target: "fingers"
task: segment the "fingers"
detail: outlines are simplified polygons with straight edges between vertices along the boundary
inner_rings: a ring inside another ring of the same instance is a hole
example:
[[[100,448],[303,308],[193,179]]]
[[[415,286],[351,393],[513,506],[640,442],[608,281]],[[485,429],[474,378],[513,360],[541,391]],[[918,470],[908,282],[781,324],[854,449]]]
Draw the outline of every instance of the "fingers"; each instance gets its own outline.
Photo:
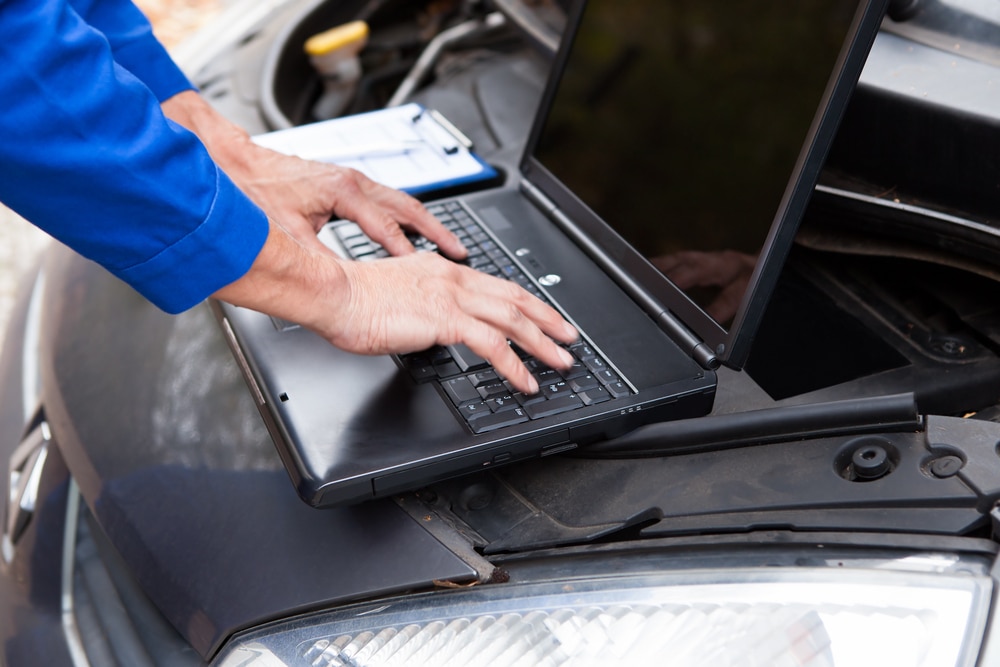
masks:
[[[462,259],[467,256],[467,250],[458,238],[448,230],[417,200],[405,193],[365,179],[362,183],[363,188],[371,201],[376,202],[396,222],[409,230],[420,234],[436,244],[445,255],[454,259]]]
[[[573,363],[572,355],[552,340],[572,343],[580,337],[575,328],[563,319],[559,313],[515,284],[469,270],[471,276],[462,276],[470,283],[460,295],[458,304],[469,319],[464,330],[459,332],[461,341],[492,364],[496,371],[518,389],[530,394],[538,392],[537,382],[508,343],[508,339],[540,361],[553,368],[566,368]]]
[[[436,244],[444,255],[457,260],[464,259],[468,253],[463,243],[438,220],[417,200],[404,193],[372,183],[371,187],[379,189],[378,193],[372,195],[372,200],[379,204],[397,226],[398,231],[400,225],[408,230],[419,234]]]
[[[356,183],[351,182],[338,190],[340,200],[335,208],[339,216],[356,222],[372,240],[381,245],[392,255],[405,255],[415,252],[414,248],[400,226],[401,222],[384,207],[363,193]]]
[[[491,365],[498,375],[506,379],[514,389],[529,395],[537,393],[539,389],[538,383],[518,356],[508,343],[507,339],[495,328],[473,317],[469,317],[462,325],[462,340],[470,349],[489,361]]]
[[[237,183],[272,219],[282,221],[297,238],[309,244],[308,236],[319,231],[333,215],[357,222],[371,238],[395,256],[413,253],[414,249],[404,233],[404,229],[418,232],[437,244],[444,254],[455,259],[463,259],[467,253],[462,243],[426,210],[420,202],[403,192],[378,184],[356,170],[280,154],[248,142],[241,142],[240,159],[226,170]]]
[[[382,185],[353,170],[340,169],[339,173],[338,200],[335,210],[341,216],[357,222],[371,239],[381,245],[392,255],[405,255],[415,251],[405,234],[404,229],[417,232],[436,244],[445,255],[454,259],[461,259],[467,256],[467,250],[458,238],[448,230],[418,201],[405,193]]]
[[[396,220],[381,210],[373,207],[369,213],[353,218],[373,241],[380,245],[393,256],[399,256],[416,252],[413,246]]]
[[[473,316],[469,316],[460,323],[461,329],[460,341],[476,353],[488,360],[498,374],[509,382],[512,387],[529,395],[537,393],[539,389],[537,382],[521,359],[508,342],[508,338],[534,357],[552,368],[568,368],[573,362],[573,357],[541,332],[539,328],[523,318],[516,318],[520,323],[517,333],[505,335],[502,330],[508,327],[503,324],[499,325]]]
[[[419,215],[413,217],[407,226],[435,243],[444,255],[455,260],[461,260],[467,257],[468,251],[464,244],[452,232],[447,229],[418,202],[414,201],[419,208]]]
[[[350,285],[347,300],[337,298],[329,315],[328,337],[334,344],[349,350],[371,354],[412,352],[438,345],[463,343],[490,363],[517,390],[531,394],[539,390],[536,382],[507,341],[512,341],[540,361],[554,368],[569,367],[572,357],[552,339],[568,343],[578,339],[578,332],[559,313],[515,284],[484,274],[431,253],[419,253],[367,263],[344,262],[342,269]]]
[[[579,335],[575,328],[563,319],[558,312],[514,283],[470,270],[476,285],[467,287],[467,293],[472,295],[462,306],[469,314],[495,327],[511,340],[527,351],[553,366],[563,366],[572,361],[561,347],[551,343],[552,338],[569,344],[578,339]]]

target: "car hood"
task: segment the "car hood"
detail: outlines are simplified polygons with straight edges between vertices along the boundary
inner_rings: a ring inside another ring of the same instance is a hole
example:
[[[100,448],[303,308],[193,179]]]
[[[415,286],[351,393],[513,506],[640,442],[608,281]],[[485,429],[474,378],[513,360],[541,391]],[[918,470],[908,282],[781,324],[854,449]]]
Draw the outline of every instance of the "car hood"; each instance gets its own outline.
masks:
[[[176,317],[163,314],[98,266],[58,246],[51,250],[44,267],[47,290],[42,339],[44,405],[53,434],[94,516],[153,602],[198,651],[209,656],[230,633],[280,615],[361,597],[430,586],[434,580],[467,580],[476,576],[475,570],[447,549],[394,503],[387,501],[328,511],[316,511],[299,501],[207,305]]]
[[[1000,496],[994,470],[999,424],[932,416],[919,430],[768,443],[652,459],[554,458],[511,467],[495,474],[465,477],[405,497],[317,511],[299,500],[207,305],[178,316],[165,315],[98,266],[58,246],[50,251],[43,267],[47,289],[41,339],[43,399],[53,435],[95,518],[145,591],[172,624],[204,656],[212,655],[232,633],[268,620],[348,601],[490,577],[488,563],[471,551],[493,554],[602,542],[781,529],[879,533],[970,534],[989,522],[985,512]],[[881,447],[893,461],[892,473],[872,482],[844,475],[845,457],[861,446]],[[936,459],[959,456],[964,466],[930,474]]]

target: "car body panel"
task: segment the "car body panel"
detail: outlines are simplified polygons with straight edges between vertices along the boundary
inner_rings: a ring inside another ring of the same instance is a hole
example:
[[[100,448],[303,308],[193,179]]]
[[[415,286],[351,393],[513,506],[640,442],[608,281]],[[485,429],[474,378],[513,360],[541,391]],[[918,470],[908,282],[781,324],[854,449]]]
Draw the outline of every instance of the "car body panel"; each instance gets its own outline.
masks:
[[[71,664],[69,650],[64,639],[61,610],[62,539],[69,474],[57,449],[49,453],[40,485],[35,509],[14,550],[8,552],[5,546],[0,568],[0,664],[9,665],[47,664],[58,665]],[[0,498],[7,499],[10,493],[7,463],[25,434],[26,418],[36,407],[24,405],[25,346],[30,344],[25,335],[31,293],[36,283],[34,273],[29,273],[23,280],[15,308],[11,313],[0,359],[0,394],[4,399],[0,404],[0,461],[4,462],[0,482]]]
[[[288,478],[207,304],[179,316],[165,315],[98,266],[56,246],[46,262],[48,296],[44,313],[43,354],[46,415],[83,495],[99,523],[152,601],[199,652],[210,656],[232,632],[291,611],[301,611],[363,596],[432,586],[435,580],[468,581],[478,574],[390,500],[325,512],[315,512],[291,493]],[[134,372],[123,375],[106,370],[109,358]]]

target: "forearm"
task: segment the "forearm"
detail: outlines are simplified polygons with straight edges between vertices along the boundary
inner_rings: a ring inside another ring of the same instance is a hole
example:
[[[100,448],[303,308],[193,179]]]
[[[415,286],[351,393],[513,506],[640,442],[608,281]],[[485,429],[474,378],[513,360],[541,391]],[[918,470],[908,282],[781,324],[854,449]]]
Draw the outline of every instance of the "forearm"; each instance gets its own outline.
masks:
[[[313,330],[332,340],[337,336],[329,321],[331,312],[344,302],[347,285],[340,260],[330,253],[324,253],[299,242],[280,225],[270,220],[267,238],[249,271],[239,279],[216,292],[213,296],[221,300],[295,322]]]

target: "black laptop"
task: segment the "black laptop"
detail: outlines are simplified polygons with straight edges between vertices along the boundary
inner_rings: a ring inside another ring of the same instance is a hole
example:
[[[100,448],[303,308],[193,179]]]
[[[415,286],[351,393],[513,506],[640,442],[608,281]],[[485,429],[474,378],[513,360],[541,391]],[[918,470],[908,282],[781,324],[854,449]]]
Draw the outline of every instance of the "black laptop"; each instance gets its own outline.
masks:
[[[347,504],[417,488],[447,477],[559,452],[621,434],[645,423],[700,416],[712,410],[718,365],[741,366],[882,17],[885,0],[712,0],[592,0],[575,4],[517,174],[507,186],[430,203],[429,208],[468,245],[472,267],[517,282],[561,311],[583,334],[570,349],[577,361],[570,370],[553,370],[524,355],[542,390],[532,397],[513,391],[483,360],[462,346],[441,347],[400,357],[364,357],[341,352],[303,328],[224,303],[214,306],[299,495],[314,507]],[[378,261],[383,254],[352,223],[340,221],[325,229],[320,238],[361,261]]]

